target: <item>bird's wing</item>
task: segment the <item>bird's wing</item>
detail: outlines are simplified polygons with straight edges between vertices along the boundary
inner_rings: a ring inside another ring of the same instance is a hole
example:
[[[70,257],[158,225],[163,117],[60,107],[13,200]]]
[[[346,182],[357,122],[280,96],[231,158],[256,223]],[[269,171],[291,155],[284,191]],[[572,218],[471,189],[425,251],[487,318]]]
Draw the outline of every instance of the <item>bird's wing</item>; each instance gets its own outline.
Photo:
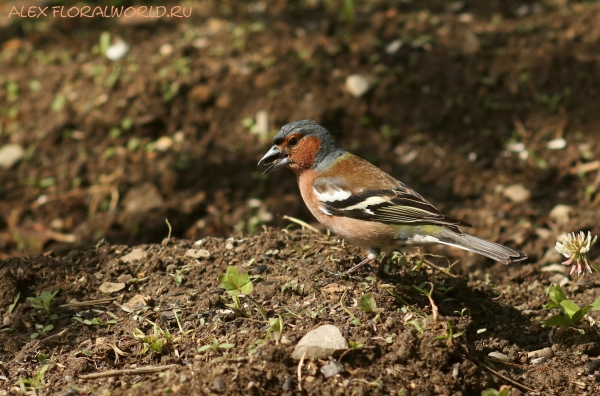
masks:
[[[444,215],[418,193],[396,179],[394,185],[389,188],[353,190],[340,178],[334,177],[318,177],[313,183],[314,192],[319,200],[320,209],[327,214],[335,216],[341,216],[368,221],[376,221],[391,224],[436,224],[450,226],[471,227],[471,225],[463,221]]]

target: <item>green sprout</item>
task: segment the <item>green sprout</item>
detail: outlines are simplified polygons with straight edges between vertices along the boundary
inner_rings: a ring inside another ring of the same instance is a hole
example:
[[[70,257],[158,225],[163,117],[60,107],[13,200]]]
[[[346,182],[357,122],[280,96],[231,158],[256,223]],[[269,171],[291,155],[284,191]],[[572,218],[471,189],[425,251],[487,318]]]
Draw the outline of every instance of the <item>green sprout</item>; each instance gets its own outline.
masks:
[[[453,339],[457,338],[464,334],[467,330],[464,330],[455,334],[451,324],[449,321],[446,321],[448,332],[446,335],[441,335],[433,338],[436,340],[447,340],[447,344],[449,345],[451,344]]]
[[[41,367],[41,368],[36,375],[30,378],[20,378],[17,382],[22,392],[25,393],[32,391],[37,395],[39,394],[39,391],[45,389],[47,385],[45,381],[45,372],[49,369],[49,364],[48,364]]]
[[[106,311],[105,314],[110,316],[113,319],[103,319],[98,317],[91,319],[83,319],[77,316],[75,316],[71,319],[79,322],[89,326],[106,326],[113,325],[117,324],[118,317],[112,312]]]
[[[204,352],[208,350],[212,350],[213,352],[218,353],[220,349],[225,349],[225,350],[234,348],[236,344],[228,343],[219,343],[219,341],[215,338],[211,338],[209,344],[204,345],[198,349],[198,352]]]
[[[362,324],[360,320],[348,309],[343,305],[343,301],[345,296],[346,296],[347,291],[344,291],[344,292],[341,297],[340,302],[340,306],[352,319],[352,324],[354,324],[356,326],[361,326]]]
[[[365,344],[355,341],[349,340],[348,343],[348,347],[353,350],[356,350],[361,348]]]
[[[266,338],[264,339],[266,340],[272,335],[275,341],[277,345],[281,339],[284,327],[284,323],[282,317],[277,317],[279,318],[269,318],[269,327]]]
[[[499,391],[498,390],[491,388],[486,389],[481,392],[481,396],[509,396],[510,394],[510,389],[511,388],[502,386]]]
[[[304,284],[299,284],[299,282],[297,279],[290,282],[285,283],[282,287],[281,290],[283,292],[288,289],[301,295],[305,294],[304,293]]]
[[[574,303],[569,300],[564,293],[559,285],[551,285],[548,289],[548,294],[551,301],[543,307],[548,310],[555,308],[559,308],[562,313],[551,317],[543,323],[544,326],[553,325],[553,326],[570,327],[577,325],[589,310],[595,311],[600,309],[600,297],[591,304],[580,308]]]
[[[269,321],[265,311],[257,301],[249,295],[253,290],[253,286],[248,273],[242,273],[241,275],[235,266],[228,266],[226,273],[219,275],[218,279],[221,287],[226,290],[233,300],[233,304],[227,304],[225,305],[231,308],[240,316],[248,316],[242,311],[242,307],[240,297],[246,296],[256,307],[263,317],[265,321]]]
[[[27,300],[31,302],[33,307],[37,309],[43,309],[49,317],[51,315],[50,310],[50,306],[52,301],[58,292],[58,290],[53,293],[47,291],[43,291],[40,296],[36,297],[28,297]]]
[[[12,313],[14,310],[20,297],[20,293],[17,293],[13,299],[13,303],[9,305],[8,310],[8,314]]]
[[[133,333],[133,337],[137,340],[145,344],[140,353],[140,355],[144,355],[146,353],[151,349],[152,350],[159,354],[162,354],[166,346],[173,343],[173,338],[171,334],[168,330],[164,330],[155,323],[148,320],[153,326],[153,332],[147,335],[138,328],[134,329]]]
[[[32,339],[36,339],[40,335],[50,331],[54,329],[54,325],[50,324],[45,326],[37,325],[36,326],[38,329],[38,331],[31,334],[30,337]]]

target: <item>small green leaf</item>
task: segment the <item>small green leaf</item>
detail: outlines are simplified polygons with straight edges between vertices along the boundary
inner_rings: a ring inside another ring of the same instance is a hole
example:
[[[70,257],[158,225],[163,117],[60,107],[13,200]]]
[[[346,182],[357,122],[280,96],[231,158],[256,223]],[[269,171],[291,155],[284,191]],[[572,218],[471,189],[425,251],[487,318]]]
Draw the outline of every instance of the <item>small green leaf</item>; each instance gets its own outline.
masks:
[[[570,317],[568,318],[573,318],[574,314],[575,316],[579,310],[579,307],[575,304],[569,300],[564,300],[560,302],[560,305],[565,313]]]
[[[223,344],[219,344],[219,349],[231,349],[235,347],[235,344],[229,343],[221,343]]]
[[[564,300],[568,300],[566,296],[559,285],[551,285],[549,288],[549,295],[552,301],[556,302],[558,304]]]
[[[198,352],[202,352],[206,351],[210,349],[213,349],[213,346],[210,344],[206,344],[208,345],[204,345],[198,348]]]
[[[572,325],[572,323],[570,319],[561,315],[556,315],[551,317],[543,323],[545,327],[546,326],[550,326],[548,325],[557,326],[568,327]]]
[[[600,297],[594,301],[591,305],[590,307],[592,311],[600,310]]]
[[[591,308],[591,306],[586,306],[576,312],[571,318],[571,320],[573,323],[574,324],[578,323],[583,317]]]
[[[359,309],[363,311],[368,313],[375,312],[377,309],[376,303],[374,297],[372,293],[367,293],[362,296],[362,297],[358,299],[358,305]]]

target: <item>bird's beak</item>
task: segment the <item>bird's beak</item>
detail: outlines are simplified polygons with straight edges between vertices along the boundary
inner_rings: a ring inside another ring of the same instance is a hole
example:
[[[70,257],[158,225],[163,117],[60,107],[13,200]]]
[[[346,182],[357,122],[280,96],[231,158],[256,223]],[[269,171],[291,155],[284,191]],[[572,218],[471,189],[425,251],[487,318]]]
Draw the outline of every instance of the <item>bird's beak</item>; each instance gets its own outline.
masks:
[[[285,166],[288,165],[289,161],[287,154],[282,151],[278,146],[274,145],[263,157],[259,162],[258,165],[270,165],[263,174],[280,169]]]

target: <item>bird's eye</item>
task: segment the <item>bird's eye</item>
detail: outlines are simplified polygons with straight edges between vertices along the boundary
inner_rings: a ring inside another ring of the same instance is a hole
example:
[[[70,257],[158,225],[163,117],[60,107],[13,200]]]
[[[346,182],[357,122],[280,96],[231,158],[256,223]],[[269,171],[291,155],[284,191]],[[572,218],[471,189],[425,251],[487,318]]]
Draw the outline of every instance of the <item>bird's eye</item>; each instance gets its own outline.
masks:
[[[298,143],[298,139],[294,137],[295,138],[291,138],[288,142],[289,147],[290,146],[294,146]]]

